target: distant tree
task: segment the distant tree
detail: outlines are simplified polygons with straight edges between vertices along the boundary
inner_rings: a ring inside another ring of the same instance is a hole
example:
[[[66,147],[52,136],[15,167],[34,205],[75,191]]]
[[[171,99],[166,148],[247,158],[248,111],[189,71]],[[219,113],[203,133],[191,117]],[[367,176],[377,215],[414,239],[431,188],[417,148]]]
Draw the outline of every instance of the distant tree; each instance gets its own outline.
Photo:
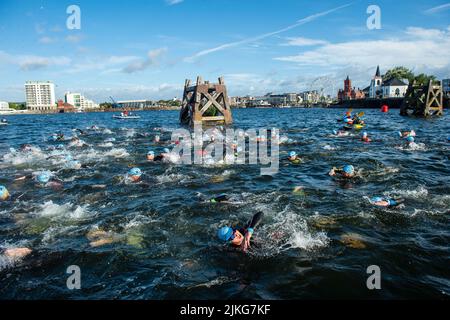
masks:
[[[404,79],[408,79],[409,83],[410,81],[411,83],[414,78],[414,73],[409,69],[405,67],[401,66],[397,66],[387,71],[383,76],[383,82],[393,78]]]
[[[9,108],[17,110],[25,110],[26,108],[26,104],[24,103],[9,103]]]
[[[430,80],[434,81],[435,79],[436,81],[436,77],[432,75],[427,75],[422,73],[420,74],[415,76],[414,79],[416,82],[416,84],[423,85],[428,85]]]

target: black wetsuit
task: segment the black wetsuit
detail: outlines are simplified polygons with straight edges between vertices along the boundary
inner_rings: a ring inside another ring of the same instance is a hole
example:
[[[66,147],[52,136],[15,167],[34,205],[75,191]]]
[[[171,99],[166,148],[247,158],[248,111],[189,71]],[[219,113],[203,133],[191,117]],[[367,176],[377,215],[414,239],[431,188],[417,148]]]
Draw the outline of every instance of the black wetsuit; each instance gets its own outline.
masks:
[[[250,228],[254,229],[261,221],[264,215],[263,212],[258,212],[248,221],[245,227],[246,228],[239,228],[235,229],[237,230],[244,236],[246,235],[248,228]]]

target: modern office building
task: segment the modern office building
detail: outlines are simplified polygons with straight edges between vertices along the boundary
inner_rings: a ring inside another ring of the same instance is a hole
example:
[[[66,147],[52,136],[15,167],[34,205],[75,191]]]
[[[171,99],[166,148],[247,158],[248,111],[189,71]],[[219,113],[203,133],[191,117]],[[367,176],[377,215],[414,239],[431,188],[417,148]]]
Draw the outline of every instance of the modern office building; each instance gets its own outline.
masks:
[[[66,92],[65,97],[65,103],[67,103],[73,106],[78,110],[76,111],[81,111],[97,109],[99,108],[99,105],[97,104],[93,101],[86,98],[82,95],[80,93],[76,93]]]
[[[44,112],[52,111],[56,111],[55,85],[49,81],[28,81],[25,83],[26,103],[27,109],[31,111]]]

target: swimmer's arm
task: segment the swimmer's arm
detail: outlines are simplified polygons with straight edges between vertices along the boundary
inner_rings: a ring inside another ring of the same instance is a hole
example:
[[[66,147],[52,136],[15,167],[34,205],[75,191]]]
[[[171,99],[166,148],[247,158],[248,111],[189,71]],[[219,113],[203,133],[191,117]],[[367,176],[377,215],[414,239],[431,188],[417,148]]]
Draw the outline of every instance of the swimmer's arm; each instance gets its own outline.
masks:
[[[245,235],[243,247],[244,252],[247,251],[250,246],[250,240],[254,231],[253,228],[248,228],[246,233]]]
[[[339,173],[341,171],[335,167],[333,167],[328,174],[331,176],[335,176],[337,174],[335,173]]]
[[[26,176],[22,176],[18,178],[14,179],[14,181],[22,181],[28,179],[30,179],[34,176],[30,175],[24,175]]]

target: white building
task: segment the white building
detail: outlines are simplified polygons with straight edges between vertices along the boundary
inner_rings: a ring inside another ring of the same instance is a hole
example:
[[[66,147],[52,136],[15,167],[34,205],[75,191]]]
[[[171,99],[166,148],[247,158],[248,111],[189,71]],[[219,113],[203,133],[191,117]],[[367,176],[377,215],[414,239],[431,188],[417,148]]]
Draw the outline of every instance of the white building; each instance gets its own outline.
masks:
[[[98,109],[99,107],[100,106],[91,100],[87,99],[79,93],[76,93],[66,92],[65,97],[65,102],[74,106],[77,110],[82,111],[87,110]]]
[[[383,98],[401,98],[405,96],[408,88],[408,85],[406,84],[402,81],[396,78],[392,78],[383,83],[382,87],[383,93]]]
[[[27,109],[33,111],[56,111],[55,87],[53,83],[49,81],[44,82],[38,81],[27,81],[25,84],[26,101]]]
[[[0,101],[0,111],[8,111],[10,110],[9,105],[9,103],[8,102]]]
[[[375,98],[379,97],[383,94],[382,85],[382,79],[379,66],[377,66],[376,74],[375,75],[371,81],[371,83],[369,87],[369,97],[371,98]]]

